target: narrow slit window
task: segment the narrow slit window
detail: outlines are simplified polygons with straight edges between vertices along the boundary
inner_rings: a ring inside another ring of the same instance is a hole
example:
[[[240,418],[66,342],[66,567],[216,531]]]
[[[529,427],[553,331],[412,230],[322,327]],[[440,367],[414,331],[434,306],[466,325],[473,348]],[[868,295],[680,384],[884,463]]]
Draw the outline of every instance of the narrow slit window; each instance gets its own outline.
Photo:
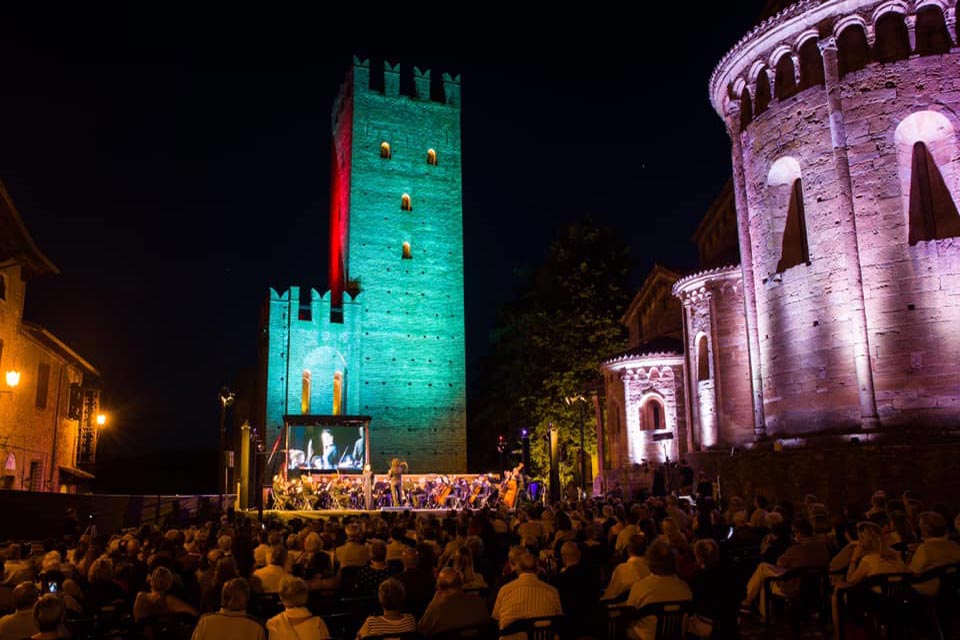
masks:
[[[412,211],[412,206],[411,197],[406,193],[401,196],[401,210],[406,211]]]
[[[412,259],[411,246],[409,242],[404,242],[402,245],[402,259],[408,260]]]
[[[304,370],[302,376],[301,405],[301,413],[304,415],[309,415],[311,407],[311,372],[308,370]]]
[[[704,335],[700,337],[698,344],[698,356],[697,360],[698,372],[698,381],[710,380],[708,344],[706,336]]]
[[[909,202],[909,244],[915,246],[916,242],[960,236],[960,214],[940,171],[926,144],[919,141],[913,145]]]
[[[433,149],[428,149],[427,154],[427,164],[433,166],[437,166],[438,162],[437,161],[437,152]]]
[[[805,221],[805,214],[803,200],[802,180],[798,177],[793,183],[790,194],[786,223],[784,230],[781,253],[781,257],[777,266],[777,272],[781,273],[794,266],[804,263],[809,263],[809,251]]]
[[[380,149],[380,157],[384,159],[390,159],[392,156],[391,146],[388,142],[384,141],[385,142],[381,142]]]
[[[343,387],[343,373],[338,371],[334,373],[333,382],[333,398],[332,415],[341,415],[342,411]]]

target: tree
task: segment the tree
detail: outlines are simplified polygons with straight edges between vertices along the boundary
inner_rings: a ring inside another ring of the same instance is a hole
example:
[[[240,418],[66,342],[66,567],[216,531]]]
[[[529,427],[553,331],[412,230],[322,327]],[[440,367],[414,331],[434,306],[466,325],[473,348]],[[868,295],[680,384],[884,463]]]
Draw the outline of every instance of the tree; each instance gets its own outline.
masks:
[[[588,388],[601,384],[599,364],[606,357],[625,349],[627,333],[619,321],[630,299],[628,278],[630,269],[629,250],[615,229],[599,226],[589,219],[559,228],[543,263],[530,272],[522,273],[517,295],[501,309],[488,354],[481,366],[470,429],[476,432],[475,444],[492,452],[497,434],[506,432],[509,443],[515,440],[521,427],[531,430],[531,472],[545,476],[549,471],[548,430],[551,423],[559,429],[560,442],[565,444],[570,460],[562,468],[567,479],[577,469],[574,452],[579,449],[580,406],[566,402],[567,398],[585,395]],[[596,452],[594,414],[589,405],[584,408],[586,449],[592,456]]]

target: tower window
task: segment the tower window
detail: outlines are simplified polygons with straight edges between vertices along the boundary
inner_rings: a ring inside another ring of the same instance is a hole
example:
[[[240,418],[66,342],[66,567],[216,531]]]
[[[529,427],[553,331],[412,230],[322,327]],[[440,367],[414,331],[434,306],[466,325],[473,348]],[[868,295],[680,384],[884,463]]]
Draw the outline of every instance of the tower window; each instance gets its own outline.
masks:
[[[38,370],[36,396],[36,400],[35,404],[37,409],[46,409],[48,396],[50,374],[51,372],[51,365],[47,363],[39,363]]]
[[[0,274],[0,300],[6,300],[6,276]]]
[[[651,395],[643,404],[641,408],[641,430],[662,430],[666,428],[665,424],[664,407],[662,401],[658,397]]]
[[[412,206],[411,197],[406,193],[402,195],[401,202],[401,210],[406,211],[412,211]]]
[[[392,156],[391,146],[388,142],[384,141],[385,142],[381,142],[380,149],[380,157],[384,159],[390,159]]]
[[[311,407],[311,372],[308,370],[304,370],[302,376],[301,408],[301,413],[304,415],[309,415]]]
[[[433,149],[428,149],[427,154],[427,164],[432,166],[436,166],[438,164],[437,159],[437,152]]]
[[[334,373],[333,382],[333,398],[332,415],[341,415],[342,411],[343,387],[343,376],[342,372],[338,371]]]
[[[404,242],[402,245],[402,259],[408,260],[412,258],[411,246],[409,242]]]

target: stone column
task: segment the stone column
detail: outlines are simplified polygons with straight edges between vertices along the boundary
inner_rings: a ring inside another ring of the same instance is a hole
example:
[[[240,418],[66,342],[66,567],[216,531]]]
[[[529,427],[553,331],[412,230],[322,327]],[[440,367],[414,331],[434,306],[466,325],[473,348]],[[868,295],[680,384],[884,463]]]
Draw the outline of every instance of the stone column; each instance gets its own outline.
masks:
[[[697,396],[692,390],[692,383],[693,369],[691,353],[692,349],[689,335],[690,331],[690,302],[687,295],[681,293],[683,342],[684,346],[684,373],[683,380],[685,400],[685,411],[688,451],[697,451],[701,450],[699,439],[694,440],[693,431],[696,427],[694,423],[694,404]]]
[[[911,55],[915,54],[917,50],[916,47],[916,24],[917,18],[916,14],[910,14],[905,17],[905,21],[908,31],[908,37]],[[836,48],[835,44],[833,48]]]
[[[725,120],[732,146],[733,185],[734,189],[743,283],[744,314],[747,334],[748,360],[751,373],[752,405],[754,417],[754,436],[758,439],[764,438],[766,434],[763,399],[763,388],[761,358],[757,328],[756,292],[753,266],[752,245],[750,235],[746,185],[740,127],[740,109],[738,101],[728,101]]]
[[[841,226],[841,241],[846,275],[851,292],[850,327],[854,351],[862,425],[863,429],[873,429],[879,426],[872,370],[870,359],[868,333],[853,195],[853,191],[848,158],[844,115],[842,107],[837,45],[835,37],[819,39],[818,45],[822,53],[833,154],[838,190],[837,212]]]

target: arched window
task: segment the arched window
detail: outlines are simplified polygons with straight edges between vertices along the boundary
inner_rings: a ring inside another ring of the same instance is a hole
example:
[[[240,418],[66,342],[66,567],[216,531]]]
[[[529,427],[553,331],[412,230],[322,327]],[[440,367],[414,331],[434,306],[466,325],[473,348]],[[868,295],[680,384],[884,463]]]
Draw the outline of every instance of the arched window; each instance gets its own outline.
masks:
[[[412,259],[412,254],[410,242],[402,242],[402,259],[407,260]]]
[[[0,300],[6,300],[6,276],[1,274],[0,275]]]
[[[406,211],[412,211],[412,205],[411,198],[408,194],[404,193],[401,198],[401,210]]]
[[[301,407],[301,413],[304,415],[309,415],[311,407],[311,372],[308,370],[304,370],[302,376]]]
[[[427,152],[427,164],[432,166],[436,166],[438,164],[437,159],[437,154],[435,150],[431,148]]]
[[[880,16],[875,23],[876,41],[875,49],[877,60],[882,63],[887,63],[908,58],[910,54],[910,46],[908,30],[906,25],[905,18],[902,14],[891,11]]]
[[[816,37],[811,37],[804,41],[799,50],[800,77],[799,90],[803,90],[816,85],[823,85],[825,81],[824,76],[823,61]]]
[[[794,266],[809,262],[809,251],[800,165],[793,157],[782,157],[773,164],[768,175],[768,185],[770,192],[768,203],[772,232],[770,237],[771,249],[775,247],[772,243],[779,240],[779,258],[774,273],[781,273]],[[782,228],[782,237],[776,234]]]
[[[911,168],[911,177],[909,201],[909,243],[913,245],[920,241],[960,236],[960,215],[935,161],[925,143],[918,141],[913,145]]]
[[[897,127],[894,137],[897,147],[898,163],[900,167],[901,188],[904,192],[908,226],[908,243],[913,245],[919,242],[960,236],[960,217],[953,194],[960,186],[960,178],[957,174],[957,141],[952,124],[944,115],[933,111],[922,111],[905,118]]]
[[[870,60],[869,46],[863,26],[858,24],[852,24],[844,29],[837,37],[839,74],[841,78],[847,74],[864,68]]]
[[[794,95],[797,91],[797,86],[795,72],[795,68],[792,57],[789,53],[783,54],[777,62],[775,77],[775,92],[777,100],[784,100]]]
[[[921,8],[916,15],[916,45],[917,53],[922,56],[948,53],[952,45],[950,34],[946,25],[943,13],[940,7],[935,5],[928,5]]]
[[[768,74],[766,68],[762,68],[757,78],[757,90],[755,115],[760,115],[766,110],[771,100],[771,91]]]
[[[384,159],[390,159],[392,156],[391,146],[388,142],[384,141],[385,142],[381,142],[380,149],[380,157]]]
[[[741,131],[745,130],[748,124],[752,121],[753,117],[752,98],[748,88],[745,86],[741,93],[740,100],[740,129]]]
[[[655,395],[651,395],[645,400],[641,406],[641,430],[662,430],[667,428],[665,418],[664,406],[662,400]]]
[[[334,373],[333,380],[333,396],[332,415],[341,415],[342,411],[343,389],[343,376],[342,372],[338,371]]]
[[[701,335],[698,340],[697,345],[697,368],[698,374],[697,376],[698,382],[711,379],[709,363],[709,351],[707,337],[706,335]]]

